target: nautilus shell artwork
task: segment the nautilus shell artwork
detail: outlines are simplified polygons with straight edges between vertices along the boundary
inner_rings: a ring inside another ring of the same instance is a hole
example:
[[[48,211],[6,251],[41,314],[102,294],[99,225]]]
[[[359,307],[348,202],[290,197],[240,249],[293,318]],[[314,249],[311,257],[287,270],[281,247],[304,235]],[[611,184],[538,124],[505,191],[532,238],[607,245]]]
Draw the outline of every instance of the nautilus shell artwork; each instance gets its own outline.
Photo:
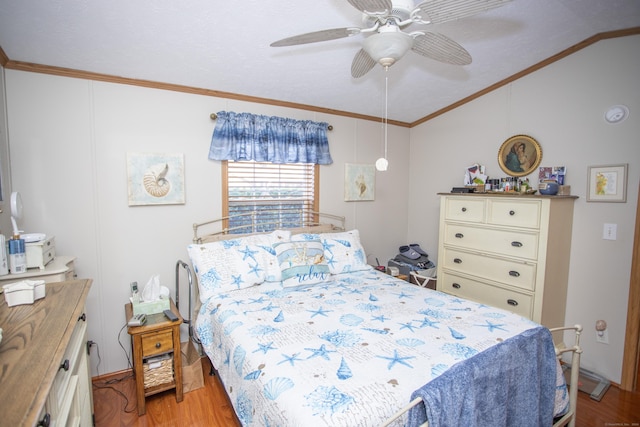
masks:
[[[127,170],[128,202],[130,206],[185,204],[184,156],[182,153],[127,153]]]
[[[146,170],[143,176],[143,186],[146,192],[151,196],[160,198],[166,196],[169,192],[171,188],[171,183],[165,178],[169,170],[169,165],[165,163],[163,164],[157,164],[150,167]]]

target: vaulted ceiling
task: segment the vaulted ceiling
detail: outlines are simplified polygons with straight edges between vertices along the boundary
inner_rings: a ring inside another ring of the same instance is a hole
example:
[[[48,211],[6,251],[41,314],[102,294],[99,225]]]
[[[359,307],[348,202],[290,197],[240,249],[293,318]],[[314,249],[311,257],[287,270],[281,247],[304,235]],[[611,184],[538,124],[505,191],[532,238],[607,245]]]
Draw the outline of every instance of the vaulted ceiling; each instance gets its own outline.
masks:
[[[385,71],[379,64],[362,78],[351,77],[351,63],[365,36],[361,34],[332,41],[285,47],[270,47],[271,42],[293,35],[332,28],[363,26],[362,14],[345,0],[331,0],[300,2],[285,0],[245,0],[241,2],[217,0],[121,0],[99,1],[58,0],[0,0],[0,44],[7,68],[19,68],[34,64],[196,88],[284,103],[290,103],[369,117],[381,117],[384,112]],[[473,63],[465,66],[447,65],[410,52],[388,70],[388,119],[410,125],[420,121],[582,43],[604,37],[640,33],[640,0],[514,0],[501,7],[459,20],[427,26],[426,30],[443,34],[459,43],[472,55]]]

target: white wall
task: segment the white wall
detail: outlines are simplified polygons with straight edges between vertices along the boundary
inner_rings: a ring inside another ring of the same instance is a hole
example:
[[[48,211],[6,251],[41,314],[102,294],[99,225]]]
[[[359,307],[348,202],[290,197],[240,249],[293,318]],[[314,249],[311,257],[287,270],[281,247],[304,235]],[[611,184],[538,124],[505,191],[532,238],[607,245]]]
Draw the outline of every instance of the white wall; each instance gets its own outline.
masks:
[[[497,163],[497,152],[501,143],[514,134],[528,134],[541,144],[543,152],[542,166],[566,165],[567,169],[567,184],[571,185],[572,194],[580,196],[575,204],[566,324],[580,323],[584,326],[582,363],[584,367],[619,383],[621,376],[634,227],[640,177],[640,121],[638,117],[640,110],[640,35],[602,41],[411,130],[409,222],[409,235],[420,241],[430,242],[429,249],[435,256],[437,249],[437,230],[439,200],[435,193],[450,191],[451,187],[461,185],[464,167],[477,162],[486,165],[488,174],[495,178],[505,176]],[[587,166],[629,163],[627,203],[586,203]],[[603,115],[607,108],[616,104],[626,104],[632,112],[627,120],[617,125],[605,124]],[[609,326],[609,345],[595,342],[595,321],[605,319]],[[603,223],[618,224],[617,241],[602,240]],[[538,178],[531,176],[530,181],[535,182]]]
[[[11,219],[11,214],[10,197],[11,193],[10,172],[10,166],[8,146],[8,128],[6,120],[5,86],[4,83],[4,69],[0,66],[0,232],[6,236],[10,235],[12,228]]]
[[[93,374],[102,374],[125,369],[128,361],[118,343],[119,332],[125,323],[123,306],[127,301],[131,280],[144,284],[153,274],[159,274],[163,284],[174,290],[175,266],[178,259],[188,260],[185,248],[192,238],[192,223],[221,217],[220,163],[206,159],[214,123],[209,118],[210,113],[222,110],[239,111],[325,121],[335,126],[328,139],[335,164],[321,167],[320,206],[322,211],[347,216],[347,228],[359,228],[371,263],[378,257],[382,260],[394,256],[398,245],[405,243],[406,223],[395,219],[406,219],[408,170],[402,166],[408,163],[409,128],[390,127],[390,137],[393,142],[389,149],[390,172],[377,174],[376,200],[372,202],[343,202],[344,163],[373,163],[382,153],[381,132],[379,123],[296,110],[168,91],[10,70],[5,69],[13,186],[23,196],[25,215],[22,227],[29,232],[43,232],[56,236],[56,253],[77,256],[77,274],[94,280],[88,303],[89,339],[98,343],[102,363],[98,366],[97,351],[92,353]],[[126,156],[128,152],[185,153],[186,205],[128,207]],[[128,350],[130,344],[124,330],[119,339]]]

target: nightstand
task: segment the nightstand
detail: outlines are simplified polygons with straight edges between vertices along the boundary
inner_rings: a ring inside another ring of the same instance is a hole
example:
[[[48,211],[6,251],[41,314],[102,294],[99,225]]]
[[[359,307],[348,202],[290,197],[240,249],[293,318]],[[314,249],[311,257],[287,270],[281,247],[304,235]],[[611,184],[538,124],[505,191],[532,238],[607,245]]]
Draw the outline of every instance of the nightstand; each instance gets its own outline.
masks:
[[[136,392],[138,408],[138,415],[144,415],[146,411],[145,402],[145,397],[174,388],[177,402],[182,402],[183,395],[182,365],[180,343],[180,325],[184,322],[172,300],[171,304],[171,311],[179,318],[171,322],[163,313],[148,315],[146,323],[141,326],[128,326],[128,332],[132,339],[133,367],[136,383]],[[132,304],[128,302],[125,306],[126,321],[133,316]]]

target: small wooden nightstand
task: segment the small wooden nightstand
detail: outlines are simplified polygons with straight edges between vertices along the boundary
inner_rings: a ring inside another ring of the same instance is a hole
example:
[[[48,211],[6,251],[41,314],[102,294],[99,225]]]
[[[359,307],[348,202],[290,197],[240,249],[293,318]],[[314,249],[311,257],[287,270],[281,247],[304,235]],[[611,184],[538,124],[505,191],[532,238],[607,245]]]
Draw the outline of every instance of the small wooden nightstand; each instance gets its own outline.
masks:
[[[146,323],[141,326],[128,326],[128,332],[132,339],[133,367],[136,380],[136,390],[138,409],[138,415],[144,415],[146,411],[145,402],[146,397],[157,393],[175,388],[176,402],[182,402],[183,395],[182,365],[180,343],[180,325],[184,322],[172,300],[171,307],[172,312],[178,316],[178,320],[170,321],[163,313],[148,315]],[[156,385],[151,385],[145,388],[145,380],[144,367],[145,359],[169,353],[172,357],[173,375],[169,381]],[[130,302],[124,306],[127,322],[133,315],[133,310]]]

